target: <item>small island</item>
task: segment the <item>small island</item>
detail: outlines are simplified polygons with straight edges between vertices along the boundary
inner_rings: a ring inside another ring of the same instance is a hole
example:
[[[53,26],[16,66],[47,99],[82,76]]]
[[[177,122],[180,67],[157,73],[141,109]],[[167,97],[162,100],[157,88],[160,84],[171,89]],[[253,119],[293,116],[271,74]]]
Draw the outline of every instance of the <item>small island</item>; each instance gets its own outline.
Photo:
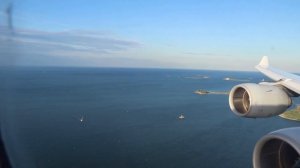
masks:
[[[203,95],[209,94],[213,94],[226,95],[230,93],[226,91],[213,91],[201,90],[197,90],[193,92],[196,94]]]
[[[196,75],[187,77],[184,78],[191,79],[208,79],[209,77],[210,76],[202,75]]]
[[[294,109],[292,109],[285,112],[280,115],[279,116],[285,119],[296,121],[300,121],[300,105],[299,105]]]
[[[247,79],[239,79],[227,77],[226,77],[224,78],[223,79],[223,80],[228,81],[233,81],[244,82],[248,82],[251,80]]]

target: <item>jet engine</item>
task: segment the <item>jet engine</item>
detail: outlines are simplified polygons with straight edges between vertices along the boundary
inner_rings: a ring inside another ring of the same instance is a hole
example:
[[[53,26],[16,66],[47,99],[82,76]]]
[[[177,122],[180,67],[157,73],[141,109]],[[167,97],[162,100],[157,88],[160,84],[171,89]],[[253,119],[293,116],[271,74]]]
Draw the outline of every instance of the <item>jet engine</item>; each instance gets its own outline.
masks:
[[[253,164],[254,168],[296,168],[300,167],[300,159],[299,161],[300,153],[300,127],[295,127],[293,128],[281,129],[266,135],[259,140],[256,144],[253,154]]]
[[[264,117],[268,117],[281,114],[289,107],[291,106],[292,102],[290,97],[284,89],[278,86],[250,83],[246,83],[235,86],[232,89],[229,96],[229,104],[232,111],[239,116],[247,117],[251,118]]]

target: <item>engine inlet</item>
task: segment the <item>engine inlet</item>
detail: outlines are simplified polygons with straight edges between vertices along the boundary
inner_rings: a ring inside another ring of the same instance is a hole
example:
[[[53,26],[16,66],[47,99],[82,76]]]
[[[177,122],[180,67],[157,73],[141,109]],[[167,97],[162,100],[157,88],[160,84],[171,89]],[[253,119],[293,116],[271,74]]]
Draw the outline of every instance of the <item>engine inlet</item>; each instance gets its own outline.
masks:
[[[233,105],[237,112],[241,114],[245,114],[249,111],[250,105],[250,98],[248,93],[244,88],[240,87],[238,87],[234,92],[232,97],[233,103]]]

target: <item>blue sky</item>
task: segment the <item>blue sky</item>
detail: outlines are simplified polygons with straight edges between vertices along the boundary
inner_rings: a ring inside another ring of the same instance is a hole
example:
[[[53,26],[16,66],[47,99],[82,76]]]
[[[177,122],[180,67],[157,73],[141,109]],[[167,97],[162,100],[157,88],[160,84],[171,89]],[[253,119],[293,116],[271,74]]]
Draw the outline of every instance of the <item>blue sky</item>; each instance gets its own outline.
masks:
[[[291,71],[300,72],[298,60],[300,52],[300,32],[299,11],[300,1],[259,0],[243,1],[239,0],[181,1],[171,1],[116,0],[111,1],[91,0],[75,0],[71,1],[51,0],[14,0],[13,12],[14,34],[13,40],[15,48],[11,49],[9,43],[0,48],[5,55],[18,55],[14,62],[19,65],[60,66],[139,67],[210,69],[239,70],[254,70],[253,67],[263,55],[268,55],[273,65]],[[2,11],[0,26],[5,28],[5,13]],[[6,0],[0,7],[3,11],[10,1]]]

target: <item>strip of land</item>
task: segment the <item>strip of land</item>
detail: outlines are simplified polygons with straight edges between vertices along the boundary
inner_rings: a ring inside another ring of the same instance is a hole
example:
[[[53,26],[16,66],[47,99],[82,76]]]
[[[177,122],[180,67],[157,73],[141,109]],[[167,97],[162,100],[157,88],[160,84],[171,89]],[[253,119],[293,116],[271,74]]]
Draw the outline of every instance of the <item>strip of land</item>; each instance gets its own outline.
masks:
[[[222,80],[231,81],[245,82],[249,82],[251,80],[247,79],[239,79],[227,77]]]
[[[229,94],[229,92],[227,91],[213,91],[201,90],[197,90],[193,92],[196,94],[203,95],[210,94],[225,95]]]
[[[197,75],[193,76],[186,77],[184,78],[191,79],[208,79],[209,77],[210,76],[202,75]]]
[[[280,115],[279,116],[285,119],[296,121],[300,121],[300,106],[298,106],[294,109],[292,109],[287,111]]]

